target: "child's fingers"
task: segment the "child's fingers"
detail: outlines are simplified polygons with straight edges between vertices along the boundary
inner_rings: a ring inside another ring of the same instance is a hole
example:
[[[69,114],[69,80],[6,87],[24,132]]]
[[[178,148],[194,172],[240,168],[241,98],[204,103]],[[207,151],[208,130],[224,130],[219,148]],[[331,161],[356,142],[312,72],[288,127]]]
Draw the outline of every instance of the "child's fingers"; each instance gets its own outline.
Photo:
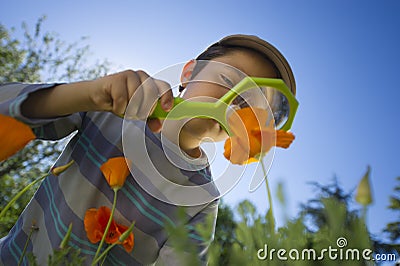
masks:
[[[141,84],[141,80],[137,72],[132,70],[128,70],[127,72],[127,76],[126,81],[129,97],[130,100],[132,96],[133,96],[137,89]]]
[[[164,110],[169,111],[173,105],[173,96],[170,85],[166,82],[152,78],[144,71],[139,70],[137,71],[128,71],[127,76],[127,87],[128,99],[130,99],[129,105],[126,111],[126,115],[133,119],[145,120],[153,111],[159,99],[162,107]],[[151,122],[150,124],[159,125],[155,122]],[[157,126],[156,126],[155,130],[157,130]]]
[[[159,90],[156,84],[154,79],[152,78],[146,73],[142,71],[136,71],[141,81],[141,86],[137,89],[141,91],[141,98],[136,100],[134,104],[138,105],[137,110],[137,117],[140,119],[145,120],[151,113],[154,109],[159,97]]]
[[[161,121],[158,119],[148,119],[147,124],[148,126],[151,130],[152,131],[156,133],[160,131],[162,127]]]
[[[160,102],[162,107],[165,111],[169,111],[172,109],[173,105],[173,95],[170,84],[164,81],[156,79],[154,79],[154,81],[157,86],[159,92],[160,98]]]
[[[119,80],[117,80],[113,86],[110,92],[109,91],[112,101],[112,112],[116,114],[120,115],[124,114],[126,107],[128,103],[128,94],[127,90],[120,88],[125,88],[124,83]]]

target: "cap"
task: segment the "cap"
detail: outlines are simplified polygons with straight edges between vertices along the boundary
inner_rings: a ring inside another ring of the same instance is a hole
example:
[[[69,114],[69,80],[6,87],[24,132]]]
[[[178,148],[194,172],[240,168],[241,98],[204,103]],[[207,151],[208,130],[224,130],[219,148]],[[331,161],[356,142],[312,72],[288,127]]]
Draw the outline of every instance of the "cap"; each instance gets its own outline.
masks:
[[[235,46],[247,48],[257,51],[264,55],[268,58],[274,63],[280,74],[282,79],[291,90],[295,96],[296,90],[296,85],[294,76],[291,68],[289,64],[283,55],[273,45],[262,39],[256,36],[250,35],[237,34],[224,37],[218,42],[212,45],[213,46],[219,45],[224,46]]]

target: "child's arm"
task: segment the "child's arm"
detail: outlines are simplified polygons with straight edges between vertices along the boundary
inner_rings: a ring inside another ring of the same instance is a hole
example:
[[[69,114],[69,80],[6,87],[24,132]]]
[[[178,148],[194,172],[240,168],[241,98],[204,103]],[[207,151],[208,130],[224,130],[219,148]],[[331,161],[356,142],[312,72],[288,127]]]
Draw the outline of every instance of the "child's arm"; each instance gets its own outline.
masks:
[[[29,94],[28,98],[22,103],[21,110],[23,115],[30,118],[47,118],[66,115],[78,112],[93,111],[108,111],[119,115],[123,115],[130,99],[138,88],[145,80],[149,78],[148,74],[143,71],[136,71],[128,70],[122,72],[110,75],[94,80],[59,85],[50,89],[45,89]],[[160,99],[164,110],[168,111],[172,108],[173,98],[169,84],[158,80],[152,79],[146,82],[148,87],[143,89],[144,94],[152,89],[156,89],[161,96]],[[148,125],[155,131],[161,123],[157,120],[151,120]],[[154,88],[148,88],[149,86]],[[143,95],[143,98],[147,97]]]

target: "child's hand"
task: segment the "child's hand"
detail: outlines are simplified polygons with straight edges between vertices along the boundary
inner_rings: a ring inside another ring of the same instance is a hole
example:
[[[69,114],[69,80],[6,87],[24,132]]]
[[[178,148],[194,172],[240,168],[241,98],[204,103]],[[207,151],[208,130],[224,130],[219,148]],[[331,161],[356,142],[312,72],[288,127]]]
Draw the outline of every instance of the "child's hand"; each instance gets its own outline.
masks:
[[[131,104],[129,109],[130,115],[145,120],[149,114],[149,104],[155,104],[154,101],[160,96],[161,105],[165,111],[169,111],[173,105],[173,96],[169,84],[160,80],[149,78],[149,75],[142,71],[136,71],[128,70],[122,72],[106,76],[95,80],[70,83],[58,85],[54,88],[41,90],[31,93],[27,99],[23,103],[21,107],[22,114],[27,117],[34,118],[46,118],[67,115],[78,112],[93,111],[107,111],[112,112],[119,116],[123,115],[126,111],[129,101],[134,94],[138,92],[137,96],[138,104]],[[161,128],[161,122],[157,119],[153,119],[147,122],[152,131],[159,131]],[[144,86],[139,86],[145,81]],[[136,91],[140,87],[140,91]]]
[[[148,74],[143,71],[136,71],[129,70],[106,76],[93,81],[94,86],[90,86],[90,98],[94,106],[91,108],[100,111],[109,111],[120,116],[125,114],[129,101],[136,92],[139,94],[134,97],[139,97],[138,100],[137,106],[130,106],[129,111],[129,115],[143,120],[147,118],[148,111],[143,111],[143,109],[149,110],[149,104],[154,104],[154,99],[160,96],[161,105],[165,111],[169,111],[172,107],[173,103],[173,95],[169,84],[163,81],[150,78]],[[148,121],[148,126],[154,131],[159,131],[161,127],[161,122],[157,119],[152,119]],[[139,91],[136,90],[143,84],[142,89]]]

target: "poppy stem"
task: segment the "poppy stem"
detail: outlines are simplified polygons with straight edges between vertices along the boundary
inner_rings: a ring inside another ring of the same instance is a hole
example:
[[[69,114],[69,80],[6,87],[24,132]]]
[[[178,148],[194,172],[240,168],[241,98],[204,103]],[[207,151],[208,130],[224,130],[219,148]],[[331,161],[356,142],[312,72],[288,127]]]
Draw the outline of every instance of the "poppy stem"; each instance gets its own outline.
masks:
[[[106,228],[104,232],[101,240],[98,247],[95,255],[93,259],[92,266],[96,264],[99,260],[98,257],[101,250],[102,246],[104,243],[110,227],[113,219],[114,212],[116,207],[117,199],[117,193],[119,189],[120,188],[114,188],[114,194],[113,205],[111,211],[111,212]],[[104,252],[99,258],[106,254],[108,254]],[[107,247],[107,253],[109,249]]]
[[[101,263],[100,262],[100,266],[103,266],[104,262],[105,262],[106,256],[104,256]],[[105,254],[109,253],[108,252],[107,248]],[[104,255],[102,254],[99,256],[101,257]],[[113,244],[112,247],[114,246]]]
[[[361,215],[363,221],[366,226],[367,224],[367,207],[365,204],[362,208],[362,215],[361,213],[362,217]]]
[[[110,250],[119,243],[117,242],[114,243],[108,246],[102,254],[97,258],[93,260],[92,265],[94,265],[98,263],[101,259],[105,259],[105,257]],[[102,265],[104,262],[103,260]]]
[[[49,173],[47,173],[32,182],[25,187],[20,191],[19,191],[17,195],[14,196],[11,200],[4,208],[0,213],[0,219],[2,219],[5,214],[10,207],[25,193],[29,190],[32,186],[41,181],[49,175]]]
[[[70,237],[72,230],[72,223],[70,223],[66,234],[65,235],[59,246],[60,250],[61,249],[67,248]]]
[[[267,219],[268,219],[270,223],[270,227],[271,233],[275,230],[275,222],[273,209],[272,198],[269,183],[267,176],[267,173],[264,164],[262,160],[260,160],[260,164],[261,163],[264,176],[266,184],[266,186],[268,197],[269,205],[269,209],[267,213]]]
[[[18,262],[18,266],[20,266],[22,263],[25,256],[26,251],[30,240],[34,231],[38,230],[38,226],[37,228],[33,223],[32,226],[31,226],[29,234],[24,246],[23,250]]]

